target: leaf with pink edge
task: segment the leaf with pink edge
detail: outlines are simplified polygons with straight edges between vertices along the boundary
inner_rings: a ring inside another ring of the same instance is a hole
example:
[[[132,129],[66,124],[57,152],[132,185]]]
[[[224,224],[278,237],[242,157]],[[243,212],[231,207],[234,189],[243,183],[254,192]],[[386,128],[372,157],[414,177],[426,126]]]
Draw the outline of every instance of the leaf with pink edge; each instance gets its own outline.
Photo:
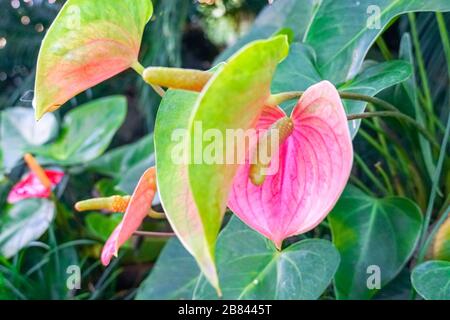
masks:
[[[65,4],[49,29],[42,43],[37,64],[34,105],[36,110],[36,118],[40,118],[47,112],[54,111],[74,96],[93,86],[102,82],[131,67],[137,60],[144,28],[153,13],[153,7],[150,0],[93,1],[89,0],[68,0]]]
[[[117,256],[118,249],[127,241],[140,226],[145,218],[148,214],[154,197],[156,192],[156,185],[155,168],[151,167],[142,176],[135,189],[128,205],[123,219],[110,236],[103,249],[101,257],[101,261],[105,266],[109,264],[112,256]]]
[[[184,245],[195,258],[209,282],[219,291],[219,286],[214,257],[216,239],[220,228],[232,180],[238,165],[210,164],[195,164],[195,152],[199,147],[201,155],[208,144],[200,137],[196,136],[196,124],[201,123],[205,132],[209,129],[220,132],[224,138],[228,129],[249,129],[255,124],[270,94],[270,84],[277,65],[287,54],[288,48],[287,36],[282,35],[267,40],[254,42],[243,48],[215,73],[199,95],[191,92],[181,91],[171,91],[167,92],[158,112],[155,131],[155,144],[158,175],[158,186],[163,206],[174,230]],[[187,158],[180,162],[174,161],[173,154],[180,145],[185,147]],[[173,139],[177,129],[181,129],[185,135],[176,137],[185,139],[177,143]]]

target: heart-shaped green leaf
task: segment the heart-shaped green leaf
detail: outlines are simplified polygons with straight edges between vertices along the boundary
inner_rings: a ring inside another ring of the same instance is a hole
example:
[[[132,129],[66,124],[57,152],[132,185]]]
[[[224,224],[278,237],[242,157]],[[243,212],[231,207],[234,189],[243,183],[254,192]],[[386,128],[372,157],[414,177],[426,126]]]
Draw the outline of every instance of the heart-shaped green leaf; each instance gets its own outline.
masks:
[[[323,0],[278,0],[273,4],[267,6],[259,15],[254,26],[248,34],[227,50],[219,57],[218,61],[224,60],[244,44],[253,40],[266,37],[280,29],[288,27],[293,30],[297,40],[309,45],[316,50],[318,58],[318,67],[324,80],[328,80],[336,84],[352,79],[360,70],[367,53],[377,38],[394,18],[401,14],[416,11],[450,11],[450,2],[446,0],[435,0],[431,1],[417,0],[371,0],[349,1]]]
[[[188,300],[192,299],[193,291],[200,276],[200,271],[196,262],[192,256],[183,246],[177,238],[173,238],[167,243],[159,256],[156,264],[146,279],[141,284],[135,298],[138,300]]]
[[[411,64],[405,61],[397,60],[399,61],[390,61],[382,63],[377,63],[364,68],[355,78],[339,87],[339,91],[346,92],[356,93],[370,96],[374,96],[385,89],[393,86],[406,80],[412,76],[412,68]],[[344,104],[347,114],[356,114],[363,113],[366,108],[367,103],[359,101],[344,100]],[[360,125],[361,120],[354,120],[349,123],[353,138],[355,136]]]
[[[131,194],[144,171],[155,164],[154,145],[153,135],[149,135],[134,143],[111,150],[89,164],[88,168],[117,179],[117,189],[127,194]],[[159,199],[155,199],[154,203],[159,203]]]
[[[41,163],[55,163],[61,165],[68,165],[83,164],[96,158],[104,152],[110,143],[115,133],[120,127],[125,119],[127,106],[125,97],[119,96],[113,96],[100,99],[85,104],[67,113],[63,120],[61,134],[55,142],[41,147],[33,148],[32,151],[41,157]]]
[[[139,165],[143,161],[147,167],[147,168],[154,164],[154,144],[153,135],[149,135],[135,142],[109,151],[97,159],[88,164],[88,168],[111,177],[119,178],[125,175],[132,168]]]
[[[311,47],[299,43],[295,43],[290,46],[289,55],[283,62],[281,62],[276,71],[272,84],[272,93],[279,93],[287,91],[304,91],[311,86],[323,80],[316,67],[316,54]],[[294,106],[298,101],[293,101]]]
[[[85,222],[87,231],[93,236],[104,242],[108,239],[110,235],[121,221],[124,214],[121,213],[110,216],[107,216],[103,214],[97,213],[91,213],[86,216]],[[128,242],[123,245],[124,248],[130,247]]]
[[[55,214],[55,208],[52,202],[45,199],[29,199],[17,203],[8,210],[0,215],[0,254],[8,258],[13,256],[32,241],[39,239],[45,233],[53,219]]]
[[[280,252],[276,250],[272,243],[258,233],[252,230],[237,218],[233,216],[230,221],[220,234],[217,245],[217,261],[224,299],[317,299],[330,283],[339,264],[339,254],[330,242],[319,239],[309,239],[294,244]],[[216,299],[217,297],[214,290],[200,273],[192,258],[188,255],[177,240],[173,239],[167,244],[151,274],[142,284],[137,295],[137,299]]]
[[[450,300],[450,262],[446,261],[428,261],[418,266],[414,269],[411,277],[414,288],[422,297],[428,300]]]
[[[348,1],[322,0],[321,5],[310,24],[309,29],[305,37],[305,42],[313,47],[317,53],[319,70],[325,78],[335,83],[343,82],[352,79],[360,70],[368,51],[376,39],[390,22],[397,16],[404,13],[416,11],[450,11],[450,2],[446,0],[434,0],[430,1],[416,0],[370,0]],[[302,26],[306,21],[298,21]]]
[[[3,152],[3,166],[7,172],[12,169],[28,150],[30,147],[42,145],[54,138],[58,130],[58,122],[53,114],[46,115],[38,122],[35,121],[33,109],[20,107],[15,107],[4,110],[0,114],[0,145]]]
[[[336,294],[339,299],[369,299],[378,291],[377,284],[377,277],[382,288],[399,273],[411,256],[418,240],[422,222],[422,215],[417,205],[406,198],[392,197],[381,199],[372,198],[353,186],[348,186],[328,218],[331,226],[333,242],[341,254],[341,264],[336,274],[335,281]],[[369,289],[368,280],[372,281]]]
[[[279,252],[272,243],[263,236],[249,228],[237,218],[233,218],[226,227],[219,238],[217,249],[217,262],[224,299],[239,299],[290,300],[317,299],[329,285],[339,264],[339,254],[330,242],[320,239],[309,239],[298,242]],[[208,283],[202,278],[195,288],[194,299],[212,299],[217,298]]]
[[[254,125],[270,95],[270,85],[276,66],[287,54],[288,48],[287,37],[283,35],[267,40],[251,43],[236,54],[223,66],[219,68],[200,94],[182,91],[169,91],[164,97],[157,117],[155,129],[155,141],[158,184],[162,203],[173,228],[183,243],[196,259],[205,275],[215,288],[219,288],[214,259],[215,242],[219,231],[233,177],[238,167],[237,165],[226,165],[224,161],[219,164],[207,164],[202,160],[203,152],[208,144],[196,130],[197,125],[201,124],[203,133],[210,130],[222,135],[224,148],[227,144],[226,131],[230,129],[246,130]],[[179,151],[180,145],[187,147],[186,151],[187,159],[174,159],[174,152]],[[196,150],[200,150],[201,164],[195,164]],[[180,130],[185,136],[179,136]]]
[[[137,60],[144,28],[152,14],[153,8],[150,0],[95,1],[87,0],[68,0],[63,7],[45,36],[41,46],[37,66],[34,103],[36,111],[36,117],[40,119],[44,113],[53,111],[79,93],[131,67]]]

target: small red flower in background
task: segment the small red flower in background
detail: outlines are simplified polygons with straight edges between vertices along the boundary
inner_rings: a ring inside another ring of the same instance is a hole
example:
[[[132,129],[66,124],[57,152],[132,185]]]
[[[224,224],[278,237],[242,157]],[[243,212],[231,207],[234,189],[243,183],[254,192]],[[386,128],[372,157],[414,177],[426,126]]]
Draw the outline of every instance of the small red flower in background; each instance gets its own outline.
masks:
[[[8,203],[13,204],[25,199],[34,198],[46,198],[50,197],[53,187],[60,183],[65,174],[61,171],[55,170],[44,170],[30,154],[26,154],[24,158],[30,170],[16,185],[14,185],[9,194],[7,199]]]

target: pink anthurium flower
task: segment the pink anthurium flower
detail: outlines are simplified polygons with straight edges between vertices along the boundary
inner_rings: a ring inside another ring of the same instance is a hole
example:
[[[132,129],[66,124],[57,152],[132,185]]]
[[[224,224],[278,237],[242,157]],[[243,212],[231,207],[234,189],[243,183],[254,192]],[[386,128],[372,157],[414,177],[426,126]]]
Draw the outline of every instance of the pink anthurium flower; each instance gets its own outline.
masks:
[[[228,204],[232,211],[248,225],[273,241],[277,248],[281,248],[283,240],[288,237],[306,232],[316,227],[332,209],[344,189],[351,172],[353,157],[352,142],[348,127],[346,114],[337,91],[331,83],[325,81],[308,88],[292,112],[289,119],[279,107],[271,107],[264,110],[256,128],[261,138],[268,129],[276,127],[280,129],[278,151],[269,161],[278,160],[278,170],[274,174],[265,176],[258,173],[259,166],[249,160],[251,157],[247,156],[247,163],[240,167],[234,181]],[[257,143],[249,149],[256,150]]]
[[[145,218],[149,213],[154,196],[156,192],[156,179],[155,168],[151,167],[145,172],[140,179],[126,208],[125,214],[121,222],[112,233],[102,250],[101,259],[103,265],[106,266],[110,263],[112,257],[117,256],[119,247],[123,245],[133,234],[140,226]]]
[[[10,191],[7,198],[8,203],[13,204],[25,199],[34,198],[46,198],[50,197],[53,187],[60,183],[64,176],[64,172],[57,170],[44,170],[30,154],[26,154],[24,158],[30,170]]]

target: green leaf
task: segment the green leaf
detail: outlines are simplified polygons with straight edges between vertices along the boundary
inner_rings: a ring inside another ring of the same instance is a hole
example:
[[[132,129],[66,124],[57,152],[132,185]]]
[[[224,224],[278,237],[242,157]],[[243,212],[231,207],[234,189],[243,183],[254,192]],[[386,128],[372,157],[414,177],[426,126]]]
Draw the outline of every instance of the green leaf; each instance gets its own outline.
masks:
[[[293,43],[290,47],[289,54],[285,60],[279,64],[272,82],[271,90],[273,94],[289,91],[304,91],[309,87],[323,80],[316,67],[316,55],[314,51],[311,47],[298,43]],[[297,101],[294,100],[287,103],[282,106],[286,113],[290,114]]]
[[[414,288],[422,297],[428,300],[450,300],[450,262],[444,261],[429,261],[419,265],[414,269],[411,277]]]
[[[397,276],[384,287],[381,290],[377,292],[373,299],[378,300],[409,300],[411,297],[412,286],[411,281],[411,273],[407,265]]]
[[[38,122],[35,121],[33,109],[21,107],[15,107],[4,110],[0,114],[0,144],[3,155],[3,167],[8,172],[12,169],[28,150],[30,147],[43,145],[54,138],[58,130],[58,124],[55,116],[51,114],[44,117]]]
[[[118,180],[117,189],[127,194],[131,194],[144,171],[155,164],[153,135],[149,135],[134,143],[116,148],[106,153],[102,156],[88,164],[87,168],[94,170],[99,173],[112,177]]]
[[[122,178],[130,169],[143,163],[147,166],[147,168],[154,164],[154,148],[153,135],[148,135],[134,143],[119,147],[108,152],[91,162],[87,167],[94,170],[99,173],[115,178]]]
[[[98,213],[91,213],[86,216],[85,222],[87,230],[90,234],[101,241],[106,242],[114,230],[121,221],[123,217],[122,213],[110,215],[110,216]],[[129,247],[128,241],[123,247]]]
[[[153,12],[151,0],[92,1],[88,0],[68,0],[63,7],[47,32],[41,46],[37,64],[34,105],[36,109],[36,117],[39,118],[44,114],[55,110],[79,93],[127,69],[137,62],[143,31]]]
[[[108,197],[116,195],[130,195],[124,192],[119,192],[116,187],[117,183],[117,181],[113,179],[107,178],[103,178],[96,182],[94,186],[95,193],[100,197]]]
[[[383,287],[398,275],[411,256],[417,243],[420,233],[422,221],[422,215],[417,205],[406,198],[392,197],[381,199],[372,198],[353,186],[349,186],[344,192],[337,204],[328,217],[332,232],[333,242],[341,254],[341,264],[335,276],[335,288],[338,299],[370,299],[378,290],[368,288],[367,283],[368,279],[374,272],[370,270],[370,266],[380,267],[381,287]]]
[[[343,82],[352,79],[360,70],[369,49],[388,24],[397,16],[404,13],[416,11],[450,11],[450,2],[446,0],[425,1],[421,0],[372,0],[344,1],[322,0],[321,5],[312,22],[305,38],[305,42],[313,47],[317,51],[319,70],[324,77],[335,83]],[[370,22],[375,21],[377,11],[379,11],[379,26]],[[299,21],[301,31],[305,22]]]
[[[247,227],[243,222],[234,217],[228,224],[219,238],[217,249],[217,262],[221,285],[224,299],[239,299],[250,300],[254,299],[273,300],[291,300],[316,299],[323,293],[330,283],[339,264],[339,254],[332,244],[328,241],[320,239],[309,239],[298,242],[278,252],[274,245],[263,236]],[[203,277],[195,288],[194,299],[213,299],[218,297]]]
[[[268,5],[259,15],[249,33],[242,38],[234,45],[226,50],[216,61],[222,61],[250,41],[267,37],[282,28],[289,28],[293,30],[297,41],[301,41],[313,47],[318,54],[318,66],[323,78],[337,84],[352,79],[360,70],[367,53],[377,38],[395,17],[401,14],[414,11],[450,11],[450,2],[443,0],[424,1],[420,0],[372,0],[350,1],[320,0],[278,0],[271,5]],[[380,26],[370,24],[376,16],[376,9],[379,8],[380,18]]]
[[[450,261],[450,217],[447,217],[445,222],[441,224],[434,238],[433,247],[433,259],[438,260]]]
[[[136,296],[136,300],[188,300],[192,298],[194,288],[200,276],[200,271],[196,262],[183,246],[177,238],[172,238],[166,245],[161,253],[155,266],[151,271],[148,277],[141,283]]]
[[[218,70],[199,95],[191,92],[177,91],[170,91],[164,97],[158,113],[155,129],[155,146],[157,157],[158,185],[162,203],[173,228],[183,243],[194,256],[207,277],[216,288],[219,286],[214,261],[214,249],[217,235],[219,231],[226,206],[227,197],[237,165],[187,163],[187,158],[178,163],[173,157],[174,150],[187,145],[186,155],[190,155],[193,149],[199,148],[203,154],[207,144],[196,130],[197,124],[201,124],[203,132],[211,129],[225,137],[227,129],[249,129],[255,122],[270,95],[270,85],[276,65],[287,55],[288,45],[286,36],[278,36],[268,40],[258,41],[248,45],[231,58],[223,67]],[[174,140],[173,134],[181,130],[185,135],[181,142]],[[222,146],[226,146],[225,140]]]
[[[117,185],[117,189],[127,194],[132,194],[140,178],[146,170],[150,167],[154,165],[154,160],[151,156],[145,162],[141,162],[134,166],[130,168],[130,170],[126,172],[126,174],[122,176],[119,180]],[[158,203],[156,194],[154,200],[153,204]]]
[[[241,38],[232,46],[226,49],[216,60],[216,62],[223,61],[227,59],[245,45],[255,40],[267,38],[277,33],[282,29],[289,29],[293,31],[294,35],[294,40],[301,41],[320,6],[320,1],[314,0],[277,0],[272,4],[265,7],[258,16],[249,32]]]
[[[403,112],[416,118],[417,122],[426,128],[426,122],[424,113],[418,101],[418,93],[416,76],[413,69],[413,76],[407,81],[405,81],[398,85],[394,96],[395,100],[395,105]],[[432,179],[435,171],[435,163],[432,152],[430,142],[420,134],[418,134],[420,148],[429,177]],[[409,34],[405,33],[402,37],[400,45],[400,52],[399,54],[400,58],[408,62],[413,66],[415,60],[411,38]]]
[[[68,165],[83,164],[96,158],[104,152],[110,143],[114,135],[125,120],[127,105],[125,97],[119,96],[113,96],[100,99],[85,104],[67,113],[63,120],[61,133],[57,140],[51,144],[40,147],[34,148],[33,152],[40,156],[43,163],[54,163],[60,165]]]
[[[412,67],[410,63],[399,60],[375,64],[364,69],[355,78],[339,87],[338,89],[343,92],[359,93],[370,96],[374,96],[383,90],[409,79],[412,74]],[[347,114],[358,114],[363,113],[368,103],[356,101],[343,100],[345,109]],[[360,125],[361,120],[357,120],[349,123],[353,137],[355,136]]]
[[[0,273],[0,301],[3,300],[14,300],[14,296],[12,292],[12,291],[7,284],[6,279],[2,273]]]
[[[54,205],[51,201],[44,199],[28,199],[20,202],[11,207],[5,212],[0,215],[0,253],[7,258],[10,258],[31,242],[40,238],[46,231],[49,227],[55,215],[55,209]]]
[[[226,146],[235,141],[227,141],[227,131],[239,129],[244,131],[253,127],[262,111],[266,101],[270,96],[270,87],[276,66],[287,56],[289,46],[285,34],[266,40],[256,41],[246,46],[232,57],[223,68],[218,71],[201,93],[195,104],[188,128],[189,132],[190,155],[193,155],[192,162],[188,166],[188,173],[193,200],[196,204],[203,224],[207,227],[205,234],[211,256],[214,252],[214,244],[221,225],[222,218],[225,211],[229,191],[232,185],[232,181],[239,164],[225,165],[226,159],[220,159],[215,163],[210,164],[204,161],[198,165],[195,160],[197,156],[203,156],[203,153],[211,143],[199,135],[197,128],[200,123],[203,132],[213,132],[222,138],[221,154],[226,155]],[[196,150],[200,150],[201,154]]]
[[[182,136],[177,137],[175,132],[186,133],[189,123],[189,118],[193,110],[198,93],[178,90],[168,90],[164,96],[158,111],[155,126],[155,139],[157,182],[162,205],[172,227],[185,246],[196,259],[200,266],[208,270],[213,278],[215,274],[214,258],[208,249],[205,233],[207,226],[203,226],[201,218],[196,206],[193,201],[187,174],[187,164],[174,162],[174,149],[180,146],[181,141],[176,139],[186,139]]]
[[[289,91],[304,91],[310,86],[323,80],[316,66],[316,54],[312,48],[302,44],[296,43],[291,45],[288,57],[278,66],[272,85],[272,92],[277,93]],[[412,67],[408,62],[402,61],[391,61],[382,63],[373,64],[366,68],[352,80],[337,87],[340,91],[357,93],[374,96],[383,90],[406,80],[412,76]],[[367,104],[364,102],[343,100],[345,109],[348,114],[358,114],[364,112]],[[349,122],[350,132],[354,138],[360,125],[360,120]],[[291,101],[282,105],[283,108],[288,114],[298,101]]]
[[[309,239],[294,244],[280,252],[264,237],[249,228],[236,217],[232,217],[230,221],[220,234],[217,245],[217,260],[224,299],[317,299],[330,283],[339,263],[339,254],[330,242],[319,239]],[[173,239],[166,246],[154,269],[140,287],[137,299],[218,299],[215,291],[201,274],[194,261],[182,247],[178,240]]]

